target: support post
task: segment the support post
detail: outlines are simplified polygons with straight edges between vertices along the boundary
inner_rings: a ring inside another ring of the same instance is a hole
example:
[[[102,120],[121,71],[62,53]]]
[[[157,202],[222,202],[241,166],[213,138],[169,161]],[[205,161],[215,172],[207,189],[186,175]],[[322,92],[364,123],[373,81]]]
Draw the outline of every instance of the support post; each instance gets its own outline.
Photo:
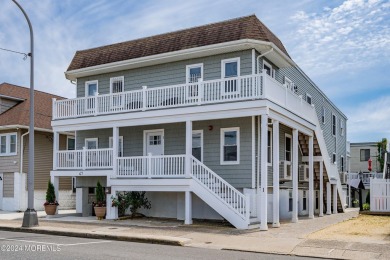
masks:
[[[185,191],[185,224],[188,225],[192,224],[192,195],[190,191]]]
[[[106,211],[107,209],[106,215],[106,219],[117,219],[118,217],[118,208],[116,207],[112,207],[112,197],[115,196],[116,196],[116,191],[113,189],[111,189],[111,193],[106,194]],[[110,176],[107,176],[107,187],[111,187],[110,178]]]
[[[117,175],[118,173],[118,168],[119,144],[119,127],[115,127],[117,126],[113,127],[113,133],[112,144],[113,150],[112,152],[113,156],[112,161],[113,159],[113,175]]]
[[[142,86],[142,111],[145,111],[147,107],[147,100],[148,102],[147,95],[147,86]]]
[[[268,188],[268,161],[267,142],[268,128],[268,115],[262,115],[261,118],[261,187],[260,192],[261,196],[261,200],[260,207],[261,205],[260,220],[260,230],[264,231],[268,230],[267,219],[267,206],[268,200],[267,196]]]
[[[273,224],[272,226],[276,228],[280,227],[279,216],[279,191],[280,193],[279,186],[279,121],[274,121],[273,124],[273,160],[272,159],[273,165]]]
[[[294,223],[298,222],[298,131],[297,129],[293,129],[292,134],[293,132],[292,141],[293,145],[292,154],[292,160],[293,158],[292,165],[293,185],[292,195],[293,197],[293,205],[292,218],[292,222]]]
[[[327,209],[326,213],[327,215],[331,215],[331,186],[330,182],[327,182]]]
[[[54,187],[55,193],[55,197],[56,201],[60,202],[59,201],[59,177],[57,176],[51,176],[51,181]],[[58,208],[57,206],[56,213],[57,215],[58,213]]]
[[[320,187],[319,196],[319,216],[322,217],[323,215],[323,161],[321,161],[319,162],[320,166],[320,180],[319,189]]]
[[[87,148],[85,147],[83,147],[82,154],[82,169],[85,170],[86,168],[86,156]]]
[[[313,136],[309,136],[309,180],[309,218],[314,218],[314,178],[313,159]]]
[[[59,133],[56,131],[54,131],[53,134],[53,170],[57,170],[58,164],[58,159],[57,155],[59,150]]]
[[[256,147],[255,124],[255,116],[252,116],[252,139],[252,159],[252,189],[256,188],[255,187],[256,173],[256,166],[255,168],[256,162],[256,155],[255,151]]]
[[[191,169],[192,169],[191,165],[192,147],[192,121],[186,121],[186,151],[185,170],[186,168],[185,174],[187,178],[190,178],[191,174]]]
[[[338,213],[337,210],[337,184],[334,184],[333,187],[333,214],[337,214]]]
[[[198,105],[201,105],[203,100],[204,92],[203,83],[203,79],[199,78],[198,81]],[[188,88],[190,88],[190,85],[188,85]]]

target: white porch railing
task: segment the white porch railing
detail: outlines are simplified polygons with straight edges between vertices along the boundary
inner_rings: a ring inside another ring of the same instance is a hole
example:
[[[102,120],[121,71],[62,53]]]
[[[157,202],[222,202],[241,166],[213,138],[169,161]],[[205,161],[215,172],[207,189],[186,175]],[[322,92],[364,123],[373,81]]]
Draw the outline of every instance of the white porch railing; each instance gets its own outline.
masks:
[[[141,111],[166,108],[205,104],[210,103],[218,103],[251,99],[260,98],[262,93],[261,86],[261,75],[250,75],[231,78],[206,81],[200,81],[196,83],[183,84],[152,88],[147,88],[145,85],[141,90],[129,91],[121,93],[99,95],[92,97],[85,97],[73,99],[59,100],[53,102],[53,119],[60,119],[73,118],[97,115],[111,114],[127,112]]]
[[[197,181],[204,187],[213,193],[225,203],[229,207],[233,210],[245,220],[249,222],[250,212],[249,208],[250,206],[250,199],[236,189],[230,184],[224,180],[205,165],[194,157],[192,155],[192,174],[193,178]]]
[[[82,149],[84,150],[62,151],[58,151],[56,154],[56,169],[65,169],[69,170],[76,169],[103,169],[112,168],[113,164],[113,149]]]
[[[383,173],[362,173],[361,175],[358,173],[344,173],[344,179],[346,184],[348,184],[349,180],[357,179],[361,179],[364,185],[367,187],[370,185],[370,181],[372,178],[375,179],[382,179],[383,177]]]
[[[126,157],[119,157],[117,160],[117,170],[116,177],[123,177],[132,178],[136,177],[143,178],[172,178],[179,177],[183,178],[185,175],[185,155],[169,155],[155,156],[150,155],[146,156]]]

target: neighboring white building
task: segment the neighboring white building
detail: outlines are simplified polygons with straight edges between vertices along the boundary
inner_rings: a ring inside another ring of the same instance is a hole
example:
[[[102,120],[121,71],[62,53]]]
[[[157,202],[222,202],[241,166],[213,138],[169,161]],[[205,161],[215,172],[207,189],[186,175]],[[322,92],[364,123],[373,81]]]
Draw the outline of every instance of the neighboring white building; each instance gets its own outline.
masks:
[[[66,74],[67,79],[77,82],[77,99],[54,101],[52,126],[54,130],[54,168],[50,175],[57,186],[59,176],[77,177],[77,211],[89,216],[97,180],[112,190],[107,196],[107,219],[117,219],[117,209],[111,206],[111,196],[121,191],[146,191],[153,208],[142,212],[149,216],[183,219],[186,224],[191,224],[193,218],[210,219],[225,219],[237,228],[246,229],[259,225],[262,230],[268,229],[267,222],[278,228],[281,218],[297,222],[300,215],[310,216],[344,212],[343,197],[339,174],[345,171],[346,145],[346,117],[292,60],[280,40],[254,15],[179,31],[76,52]],[[67,151],[59,148],[59,132],[76,132],[76,151]]]

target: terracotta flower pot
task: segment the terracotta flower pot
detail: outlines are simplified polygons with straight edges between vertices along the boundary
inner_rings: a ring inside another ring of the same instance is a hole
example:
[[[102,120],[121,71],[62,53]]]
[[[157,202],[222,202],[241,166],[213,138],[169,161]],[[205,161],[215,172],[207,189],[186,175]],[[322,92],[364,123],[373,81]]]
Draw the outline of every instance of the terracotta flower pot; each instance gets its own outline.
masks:
[[[95,213],[96,216],[98,220],[100,220],[104,218],[106,213],[106,207],[94,207]]]
[[[57,206],[58,205],[46,205],[44,206],[46,214],[49,215],[54,215],[56,214]]]

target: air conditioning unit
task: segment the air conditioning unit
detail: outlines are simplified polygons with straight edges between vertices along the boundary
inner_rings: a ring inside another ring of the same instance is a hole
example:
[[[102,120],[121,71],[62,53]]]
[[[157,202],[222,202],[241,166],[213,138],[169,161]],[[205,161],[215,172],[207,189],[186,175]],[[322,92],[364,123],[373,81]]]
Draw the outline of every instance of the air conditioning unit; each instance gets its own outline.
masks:
[[[282,160],[281,162],[280,160],[280,170],[279,168],[280,174],[280,180],[283,181],[291,181],[292,179],[292,174],[291,161],[286,161]]]
[[[309,180],[309,166],[304,164],[300,164],[302,165],[299,165],[299,181],[302,182],[308,182]]]

